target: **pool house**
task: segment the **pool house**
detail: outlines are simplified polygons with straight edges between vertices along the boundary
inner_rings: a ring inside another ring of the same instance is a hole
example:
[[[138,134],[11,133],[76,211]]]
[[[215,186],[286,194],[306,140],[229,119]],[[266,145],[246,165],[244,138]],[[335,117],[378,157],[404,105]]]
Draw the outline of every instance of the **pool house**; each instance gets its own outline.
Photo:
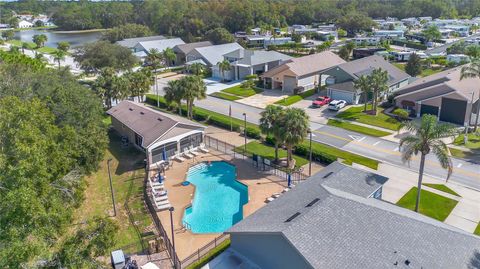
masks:
[[[177,116],[172,115],[160,112],[144,105],[130,101],[123,101],[106,112],[111,116],[113,128],[122,136],[122,142],[126,145],[132,145],[146,153],[146,158],[151,166],[174,158],[181,159],[185,155],[203,145],[205,127]]]

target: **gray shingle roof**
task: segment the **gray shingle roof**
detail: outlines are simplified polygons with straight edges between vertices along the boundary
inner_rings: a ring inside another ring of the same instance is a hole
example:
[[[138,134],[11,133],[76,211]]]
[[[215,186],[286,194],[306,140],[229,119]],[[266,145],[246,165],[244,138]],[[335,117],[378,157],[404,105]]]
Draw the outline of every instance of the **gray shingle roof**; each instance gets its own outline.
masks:
[[[173,38],[169,39],[162,39],[158,40],[146,41],[139,42],[134,46],[136,49],[140,49],[143,50],[148,53],[151,49],[156,49],[160,52],[161,52],[168,48],[172,48],[176,46],[176,45],[185,44],[185,43],[182,39],[178,38]]]
[[[480,264],[480,238],[435,220],[386,202],[371,198],[365,198],[365,195],[382,183],[385,179],[338,163],[334,163],[265,206],[232,227],[227,233],[278,233],[283,235],[314,268],[430,268],[477,268]],[[285,221],[298,212],[297,216],[289,222]],[[410,262],[409,266],[404,265],[406,260]],[[332,171],[329,177],[322,178]]]
[[[228,43],[226,44],[216,45],[198,48],[193,49],[196,51],[206,60],[207,64],[211,65],[215,65],[223,60],[223,55],[230,52],[234,51],[238,49],[242,49],[242,47],[237,43]]]
[[[161,35],[156,35],[158,36],[151,36],[134,38],[130,38],[119,41],[117,41],[117,44],[129,48],[133,48],[138,42],[149,41],[165,39],[165,37]]]
[[[225,57],[241,59],[236,62],[240,65],[252,66],[277,61],[285,61],[290,59],[293,57],[274,51],[262,51],[256,50],[258,51],[251,50],[240,49],[233,51],[223,55]]]
[[[389,84],[391,85],[399,82],[409,78],[410,76],[404,72],[393,65],[387,62],[382,56],[376,55],[371,55],[373,56],[366,57],[352,61],[341,64],[337,66],[346,72],[355,79],[363,75],[367,75],[371,73],[373,69],[380,68],[387,71],[389,76]]]
[[[204,127],[184,119],[179,119],[178,117],[157,111],[143,105],[129,101],[123,101],[106,112],[139,135],[143,137],[142,147],[147,147],[160,138],[169,134],[170,132],[179,134],[179,131],[174,128],[182,129],[180,131],[186,129],[190,129],[183,132],[187,132],[193,129],[204,129]]]
[[[202,42],[197,42],[184,44],[176,45],[173,49],[176,53],[180,53],[187,54],[193,50],[193,49],[201,47],[212,46],[213,44],[209,41],[200,41]]]

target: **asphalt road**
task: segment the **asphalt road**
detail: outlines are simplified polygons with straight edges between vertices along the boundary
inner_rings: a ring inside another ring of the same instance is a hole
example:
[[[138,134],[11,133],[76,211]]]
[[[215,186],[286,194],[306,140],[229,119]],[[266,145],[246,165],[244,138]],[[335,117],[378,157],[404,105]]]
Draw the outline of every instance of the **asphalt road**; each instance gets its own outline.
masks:
[[[426,50],[425,53],[430,54],[437,54],[446,52],[447,48],[451,47],[452,45],[461,41],[469,40],[473,39],[477,37],[480,37],[480,33],[476,34],[474,34],[468,37],[460,38],[456,41],[455,42],[447,43],[443,45],[430,49]]]
[[[346,150],[347,151],[411,170],[418,171],[419,167],[419,157],[415,157],[410,163],[403,163],[401,159],[401,155],[398,143],[349,131],[343,129],[312,122],[310,124],[314,134],[312,140]],[[246,113],[247,121],[258,125],[261,109],[256,108],[246,105],[211,97],[204,100],[197,101],[195,105],[209,110],[228,115],[230,104],[232,107],[232,114],[233,118],[244,119],[243,113]],[[480,190],[480,165],[453,158],[453,172],[449,180],[454,181],[475,189]],[[447,174],[446,170],[442,169],[439,163],[431,153],[427,158],[425,173],[431,176],[441,179],[446,179]]]

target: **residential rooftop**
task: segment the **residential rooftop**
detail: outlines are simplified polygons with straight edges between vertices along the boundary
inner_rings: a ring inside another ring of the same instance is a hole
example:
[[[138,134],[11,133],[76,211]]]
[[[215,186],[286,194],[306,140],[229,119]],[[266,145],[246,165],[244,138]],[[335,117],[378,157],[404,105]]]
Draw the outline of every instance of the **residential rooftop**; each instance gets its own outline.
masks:
[[[165,39],[165,37],[161,35],[158,35],[156,36],[139,37],[133,38],[129,38],[119,41],[117,41],[117,45],[118,44],[125,47],[132,48],[139,42],[150,41]]]
[[[385,182],[386,179],[377,175],[352,168],[337,162],[332,164],[265,206],[232,227],[227,233],[232,234],[246,234],[253,235],[278,234],[294,247],[313,268],[370,268],[374,269],[393,268],[480,268],[480,238],[443,223],[389,203],[373,198],[367,198],[369,193]]]

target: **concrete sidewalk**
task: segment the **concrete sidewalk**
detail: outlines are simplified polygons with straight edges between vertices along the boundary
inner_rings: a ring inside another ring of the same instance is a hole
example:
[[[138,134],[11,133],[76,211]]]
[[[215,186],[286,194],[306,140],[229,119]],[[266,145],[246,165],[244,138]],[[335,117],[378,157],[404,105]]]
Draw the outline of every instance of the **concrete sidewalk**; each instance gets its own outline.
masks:
[[[445,185],[460,195],[460,197],[437,190],[426,186],[422,186],[423,189],[458,201],[456,206],[444,222],[448,224],[471,233],[473,233],[480,221],[480,192],[453,182],[446,183],[445,181],[436,179],[425,175],[422,183],[444,184]],[[362,168],[390,178],[384,185],[383,190],[382,199],[392,203],[396,203],[413,187],[417,187],[418,177],[418,173],[387,164],[381,163],[377,171],[367,168]]]

